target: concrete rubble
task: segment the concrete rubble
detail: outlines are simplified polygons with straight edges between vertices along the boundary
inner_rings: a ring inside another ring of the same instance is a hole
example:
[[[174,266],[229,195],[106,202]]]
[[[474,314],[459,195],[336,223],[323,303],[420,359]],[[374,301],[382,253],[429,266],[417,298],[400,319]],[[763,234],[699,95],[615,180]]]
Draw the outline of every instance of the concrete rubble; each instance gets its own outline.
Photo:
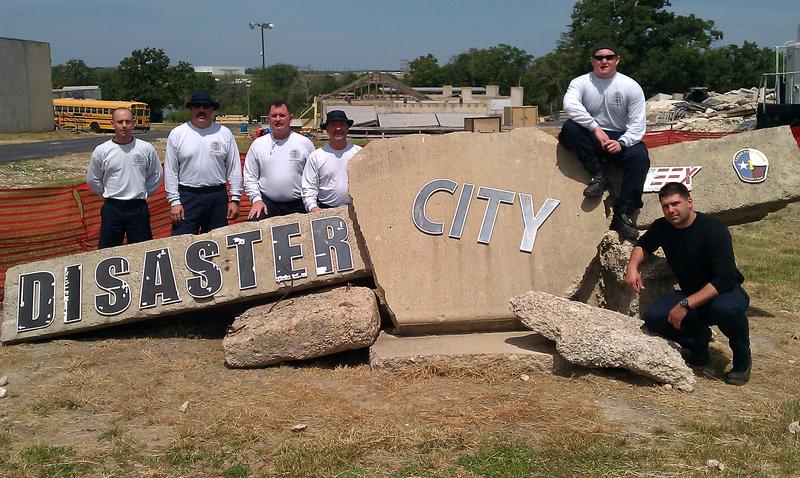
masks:
[[[746,129],[755,117],[759,88],[742,88],[724,93],[708,92],[708,97],[700,102],[681,99],[673,99],[670,95],[658,94],[648,99],[646,106],[647,122],[651,130],[668,129],[687,131],[716,132],[728,132]],[[770,89],[767,94],[767,99],[773,94]]]
[[[233,368],[246,368],[261,367],[289,361],[308,359],[368,347],[374,343],[380,328],[380,318],[375,295],[370,288],[346,286],[312,292],[307,294],[282,300],[275,304],[267,304],[251,308],[236,318],[222,344],[226,364]]]
[[[679,352],[667,341],[659,337],[648,335],[641,328],[641,321],[619,313],[554,296],[543,292],[531,291],[510,300],[511,309],[525,326],[554,341],[558,352],[571,363],[591,368],[622,368],[661,383],[671,384],[679,390],[688,392],[693,391],[696,380],[692,371],[684,362]]]
[[[570,299],[635,317],[661,296],[675,289],[676,281],[673,273],[660,249],[650,256],[640,269],[646,288],[639,294],[634,293],[623,283],[633,244],[629,241],[620,241],[618,233],[609,230],[599,244],[597,256],[574,291],[567,295]]]

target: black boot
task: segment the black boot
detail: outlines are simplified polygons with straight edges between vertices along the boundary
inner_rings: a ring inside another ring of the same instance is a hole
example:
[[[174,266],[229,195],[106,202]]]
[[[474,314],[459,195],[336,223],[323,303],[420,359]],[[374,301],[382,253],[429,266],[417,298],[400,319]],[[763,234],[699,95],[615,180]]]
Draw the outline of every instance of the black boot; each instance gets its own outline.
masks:
[[[633,201],[625,200],[615,206],[614,210],[614,214],[611,222],[610,229],[617,231],[622,239],[634,240],[639,237],[639,232],[637,229],[633,216],[637,205]]]
[[[586,197],[599,197],[603,195],[604,191],[610,189],[611,183],[609,178],[607,165],[602,161],[596,159],[590,162],[584,164],[585,167],[592,175],[589,185],[584,189],[583,194]]]

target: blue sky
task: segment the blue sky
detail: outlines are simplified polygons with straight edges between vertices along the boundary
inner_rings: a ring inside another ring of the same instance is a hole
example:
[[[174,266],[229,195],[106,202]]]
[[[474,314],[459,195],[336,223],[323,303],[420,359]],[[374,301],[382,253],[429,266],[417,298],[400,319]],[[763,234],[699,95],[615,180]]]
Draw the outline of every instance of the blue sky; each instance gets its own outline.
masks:
[[[432,52],[443,65],[451,57],[472,47],[483,48],[506,42],[538,57],[551,51],[568,23],[574,2],[569,0],[426,0],[402,0],[393,2],[353,0],[238,1],[198,0],[179,2],[172,0],[138,0],[129,2],[97,0],[0,0],[0,36],[50,42],[53,65],[73,58],[83,59],[90,66],[115,66],[133,50],[148,47],[163,48],[173,61],[184,60],[196,65],[261,66],[260,31],[247,28],[250,21],[270,21],[276,28],[266,32],[266,63],[288,63],[303,68],[340,70],[349,69],[400,69],[402,62]],[[712,20],[725,35],[721,44],[741,44],[746,40],[765,46],[781,45],[797,38],[797,27],[800,17],[797,0],[673,0],[671,10],[682,15],[694,14],[703,19]]]

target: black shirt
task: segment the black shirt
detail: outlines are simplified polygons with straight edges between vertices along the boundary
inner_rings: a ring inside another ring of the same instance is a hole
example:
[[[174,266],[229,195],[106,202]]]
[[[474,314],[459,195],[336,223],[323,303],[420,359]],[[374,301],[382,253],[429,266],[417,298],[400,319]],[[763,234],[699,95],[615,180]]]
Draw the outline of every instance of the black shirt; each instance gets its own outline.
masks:
[[[676,228],[663,217],[656,220],[636,244],[651,254],[660,246],[663,250],[667,260],[677,278],[681,290],[687,295],[697,292],[710,282],[720,294],[730,291],[743,282],[744,278],[736,266],[730,233],[722,222],[715,218],[698,212],[694,221],[689,227],[682,229]]]

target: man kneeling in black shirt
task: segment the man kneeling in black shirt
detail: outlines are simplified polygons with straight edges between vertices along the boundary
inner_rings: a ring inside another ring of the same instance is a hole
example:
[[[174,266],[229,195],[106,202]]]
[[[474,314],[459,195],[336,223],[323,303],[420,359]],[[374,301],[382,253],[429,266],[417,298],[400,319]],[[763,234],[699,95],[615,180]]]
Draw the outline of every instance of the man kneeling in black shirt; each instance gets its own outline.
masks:
[[[735,262],[731,236],[724,224],[715,218],[695,211],[693,201],[685,185],[673,182],[662,187],[658,193],[664,217],[656,220],[633,248],[626,272],[625,283],[636,293],[644,289],[639,268],[649,254],[661,247],[681,289],[660,298],[645,310],[642,316],[647,328],[652,332],[677,342],[689,352],[687,364],[703,367],[709,362],[710,325],[717,325],[729,341],[733,356],[733,367],[724,377],[727,384],[742,385],[748,382],[752,365],[749,338],[749,327],[746,311],[749,305],[749,297],[741,287],[744,279]]]

